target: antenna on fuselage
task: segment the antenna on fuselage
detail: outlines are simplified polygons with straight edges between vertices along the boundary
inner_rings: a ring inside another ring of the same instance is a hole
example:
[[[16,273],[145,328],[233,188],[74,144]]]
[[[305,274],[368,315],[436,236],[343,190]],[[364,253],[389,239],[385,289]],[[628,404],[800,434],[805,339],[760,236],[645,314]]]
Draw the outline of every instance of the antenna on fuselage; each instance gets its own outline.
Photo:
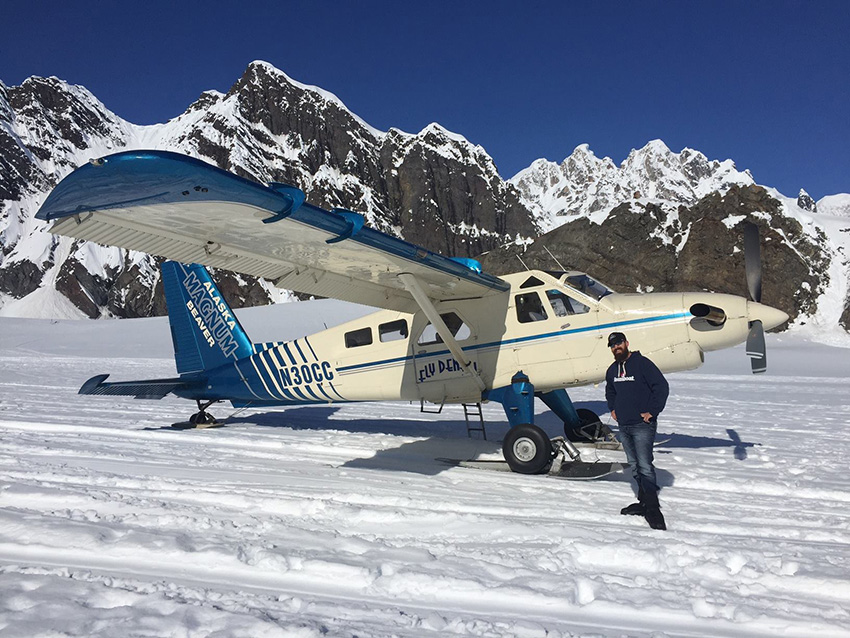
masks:
[[[518,257],[517,258],[521,263],[526,270],[529,271],[531,270],[525,263],[519,255],[518,254],[514,256]]]
[[[549,255],[555,262],[561,271],[566,272],[566,270],[556,257],[552,254],[548,247],[544,245],[544,248]]]

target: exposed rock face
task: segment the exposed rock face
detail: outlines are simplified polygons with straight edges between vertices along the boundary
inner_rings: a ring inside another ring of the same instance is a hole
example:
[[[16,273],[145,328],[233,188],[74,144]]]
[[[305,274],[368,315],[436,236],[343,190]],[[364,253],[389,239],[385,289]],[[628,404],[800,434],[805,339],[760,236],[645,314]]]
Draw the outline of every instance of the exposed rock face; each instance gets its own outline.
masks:
[[[704,290],[747,296],[743,251],[742,224],[746,219],[759,225],[762,237],[763,302],[785,310],[793,317],[814,312],[818,297],[829,283],[829,258],[824,237],[812,241],[797,221],[782,214],[782,205],[760,186],[732,186],[726,194],[712,193],[690,207],[680,206],[676,220],[665,225],[667,214],[657,205],[620,204],[599,226],[584,218],[565,224],[536,240],[521,256],[529,267],[555,271],[558,267],[545,248],[566,268],[585,271],[619,291],[671,291]],[[482,262],[489,271],[500,273],[517,270],[516,251],[498,250],[483,256]]]

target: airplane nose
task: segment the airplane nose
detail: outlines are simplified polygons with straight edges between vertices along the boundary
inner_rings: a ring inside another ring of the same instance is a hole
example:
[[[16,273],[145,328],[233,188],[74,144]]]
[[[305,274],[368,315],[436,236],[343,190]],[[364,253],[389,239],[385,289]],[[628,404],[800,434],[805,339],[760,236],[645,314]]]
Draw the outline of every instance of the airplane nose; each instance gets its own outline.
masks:
[[[748,301],[747,306],[748,321],[760,320],[765,330],[769,330],[789,320],[789,315],[778,309],[759,303]]]

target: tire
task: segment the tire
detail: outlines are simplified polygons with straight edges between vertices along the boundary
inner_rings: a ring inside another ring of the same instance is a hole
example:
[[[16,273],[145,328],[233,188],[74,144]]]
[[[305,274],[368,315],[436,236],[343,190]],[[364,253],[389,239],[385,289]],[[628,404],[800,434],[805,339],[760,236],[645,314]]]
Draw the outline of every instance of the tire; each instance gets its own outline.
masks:
[[[601,423],[598,415],[589,409],[580,408],[576,410],[580,421],[580,428],[571,428],[565,422],[564,427],[565,438],[569,441],[574,442],[594,442],[600,438],[600,429],[593,427],[585,427],[589,425]]]
[[[504,457],[512,471],[524,474],[537,474],[547,472],[552,460],[552,448],[550,440],[543,430],[533,424],[522,424],[511,428],[505,438],[502,447]]]

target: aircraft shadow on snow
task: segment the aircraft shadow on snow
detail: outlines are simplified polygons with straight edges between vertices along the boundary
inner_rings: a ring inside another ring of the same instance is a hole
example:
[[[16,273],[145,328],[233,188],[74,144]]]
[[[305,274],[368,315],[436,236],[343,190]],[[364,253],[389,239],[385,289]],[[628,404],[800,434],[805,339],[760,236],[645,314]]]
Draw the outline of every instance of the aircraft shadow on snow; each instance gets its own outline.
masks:
[[[247,424],[265,427],[283,427],[299,430],[326,431],[332,429],[354,433],[377,433],[403,436],[424,437],[424,440],[409,442],[390,449],[377,450],[372,457],[351,459],[340,467],[412,472],[435,476],[448,468],[436,458],[469,458],[484,454],[493,454],[500,451],[502,440],[509,427],[507,422],[485,423],[488,440],[472,439],[467,436],[465,420],[460,419],[433,421],[371,418],[330,420],[341,408],[330,406],[305,406],[238,417],[228,420],[229,424]],[[755,443],[742,441],[735,430],[727,429],[729,439],[673,434],[656,452],[663,453],[665,448],[692,448],[733,447],[735,459],[743,460],[747,458],[746,448],[753,447]],[[551,437],[560,434],[561,423],[550,412],[539,415],[538,423]],[[657,472],[658,484],[663,487],[672,485],[675,479],[670,472],[659,468]],[[604,401],[577,403],[577,406],[604,413],[607,409]],[[606,480],[629,480],[627,475],[611,475]]]

